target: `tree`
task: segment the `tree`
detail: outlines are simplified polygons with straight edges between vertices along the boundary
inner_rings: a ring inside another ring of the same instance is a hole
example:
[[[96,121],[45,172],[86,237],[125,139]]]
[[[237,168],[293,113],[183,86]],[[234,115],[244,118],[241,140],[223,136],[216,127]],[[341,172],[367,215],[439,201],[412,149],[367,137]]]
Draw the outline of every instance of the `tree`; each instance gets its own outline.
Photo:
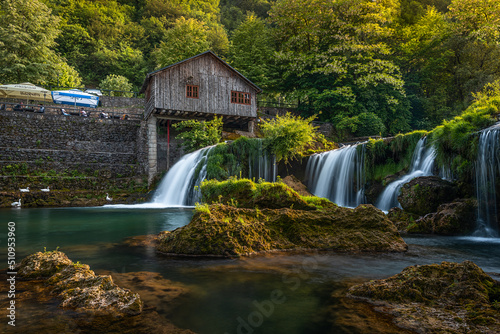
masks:
[[[57,69],[66,69],[65,74],[70,81],[78,82],[79,78],[78,74],[65,63],[64,59],[60,58],[52,49],[55,45],[55,40],[60,31],[58,27],[59,18],[53,15],[50,10],[44,3],[37,0],[5,0],[1,2],[0,13],[0,59],[2,59],[2,65],[0,69],[0,82],[6,83],[11,82],[15,83],[28,81],[37,84],[55,84],[57,80]]]
[[[275,85],[274,78],[278,75],[274,59],[274,54],[275,50],[270,29],[266,25],[264,21],[254,15],[248,15],[244,22],[233,32],[231,40],[231,47],[229,57],[230,64],[248,78],[266,91],[273,89]]]
[[[177,19],[173,28],[167,30],[165,40],[161,42],[159,48],[154,51],[152,55],[155,60],[156,68],[161,68],[193,56],[204,51],[208,50],[210,45],[207,38],[207,28],[204,23],[194,19],[187,19],[183,17]]]
[[[187,131],[182,132],[176,137],[183,140],[182,146],[189,152],[205,147],[217,144],[220,140],[222,135],[222,128],[223,122],[222,117],[216,117],[210,121],[202,121],[190,120],[182,121],[173,125],[174,128],[179,129],[190,129]]]
[[[270,152],[276,156],[276,161],[284,160],[286,162],[288,159],[296,157],[301,154],[308,145],[312,143],[316,136],[315,127],[311,124],[315,116],[305,119],[287,113],[285,116],[278,116],[274,119],[264,119],[260,124],[260,128],[264,136],[264,147]]]
[[[131,97],[133,93],[129,93],[132,89],[132,85],[126,77],[120,75],[110,74],[105,79],[100,82],[99,88],[103,90],[110,90],[110,96],[124,96]]]
[[[411,116],[403,87],[403,81],[398,66],[389,59],[392,51],[386,41],[394,34],[390,26],[398,10],[397,2],[392,0],[378,1],[360,0],[282,0],[276,2],[270,13],[270,18],[276,26],[276,38],[280,47],[278,58],[283,65],[284,74],[283,89],[296,94],[302,102],[306,102],[308,114],[320,114],[320,119],[334,122],[336,124],[346,117],[353,117],[365,112],[372,113],[382,120],[389,133],[397,133],[409,130],[408,122]]]

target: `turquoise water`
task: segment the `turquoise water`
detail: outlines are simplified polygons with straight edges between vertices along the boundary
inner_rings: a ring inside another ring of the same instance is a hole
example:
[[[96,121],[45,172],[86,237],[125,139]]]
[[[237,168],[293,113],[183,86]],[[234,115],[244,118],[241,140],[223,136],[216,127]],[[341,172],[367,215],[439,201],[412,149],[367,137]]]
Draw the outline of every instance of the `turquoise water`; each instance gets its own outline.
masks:
[[[383,278],[396,274],[408,265],[436,263],[443,261],[461,262],[465,260],[472,260],[487,272],[500,273],[499,239],[444,237],[413,237],[405,239],[410,249],[406,254],[336,254],[327,252],[306,254],[262,256],[239,259],[176,258],[160,256],[150,248],[124,246],[123,241],[129,237],[157,233],[164,230],[172,230],[188,223],[192,215],[192,208],[161,209],[144,209],[97,207],[98,208],[0,209],[0,265],[1,269],[7,267],[6,246],[7,223],[12,220],[16,225],[16,250],[18,262],[27,255],[37,251],[61,249],[71,260],[89,264],[93,270],[126,273],[145,271],[160,273],[164,278],[181,283],[189,289],[189,293],[179,299],[173,306],[162,300],[162,289],[151,293],[156,297],[150,301],[161,315],[173,322],[176,326],[204,334],[219,333],[363,333],[367,331],[362,322],[368,323],[371,333],[397,333],[398,329],[391,327],[390,320],[377,316],[371,319],[362,303],[343,298],[349,285],[369,280]]]

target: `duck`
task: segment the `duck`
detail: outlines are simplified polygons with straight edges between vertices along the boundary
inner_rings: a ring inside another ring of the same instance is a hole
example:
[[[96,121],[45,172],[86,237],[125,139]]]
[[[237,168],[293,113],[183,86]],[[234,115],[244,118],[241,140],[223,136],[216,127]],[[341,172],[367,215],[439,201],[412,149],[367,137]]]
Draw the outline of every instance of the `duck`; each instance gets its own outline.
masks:
[[[21,199],[20,199],[16,202],[11,203],[12,206],[15,207],[21,207]]]
[[[39,189],[43,192],[49,192],[50,190],[48,185],[47,188]]]
[[[21,191],[19,192],[29,192],[29,187],[25,188],[18,189]]]
[[[106,200],[110,202],[112,201],[112,198],[110,198],[108,193],[106,193]]]

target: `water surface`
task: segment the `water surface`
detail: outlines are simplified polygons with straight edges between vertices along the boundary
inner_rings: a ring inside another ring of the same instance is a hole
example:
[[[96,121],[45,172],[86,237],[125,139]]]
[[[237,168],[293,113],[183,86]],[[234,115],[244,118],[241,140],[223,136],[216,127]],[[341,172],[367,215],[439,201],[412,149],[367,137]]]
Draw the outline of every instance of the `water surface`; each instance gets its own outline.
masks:
[[[71,260],[89,264],[94,271],[128,275],[139,272],[159,273],[163,278],[182,285],[187,292],[172,303],[160,287],[148,287],[147,303],[152,304],[161,316],[172,321],[176,326],[204,334],[221,333],[374,333],[398,333],[402,331],[392,326],[389,318],[373,313],[365,304],[344,298],[348,286],[373,279],[385,278],[400,272],[404,268],[411,265],[437,263],[444,261],[460,262],[471,259],[488,273],[500,273],[499,239],[463,237],[433,237],[413,236],[405,239],[409,246],[409,252],[402,254],[337,254],[329,252],[259,256],[239,259],[221,259],[166,257],[155,254],[154,249],[143,247],[127,247],[122,242],[129,237],[157,233],[164,230],[172,230],[188,223],[192,216],[192,208],[176,208],[164,209],[113,207],[86,208],[1,209],[0,246],[5,249],[0,253],[0,268],[6,268],[6,244],[7,222],[16,222],[16,248],[18,259],[37,251],[61,249]],[[23,311],[37,317],[36,304],[31,305]]]

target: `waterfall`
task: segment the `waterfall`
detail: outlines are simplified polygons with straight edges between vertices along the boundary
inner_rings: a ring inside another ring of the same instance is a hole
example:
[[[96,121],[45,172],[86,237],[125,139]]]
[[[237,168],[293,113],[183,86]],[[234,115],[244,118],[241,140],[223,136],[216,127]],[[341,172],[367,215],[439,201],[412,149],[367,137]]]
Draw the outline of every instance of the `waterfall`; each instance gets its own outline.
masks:
[[[496,204],[496,173],[500,173],[500,147],[499,143],[500,137],[500,127],[499,125],[481,131],[479,139],[478,150],[478,154],[475,168],[476,172],[475,178],[476,184],[476,194],[478,203],[477,216],[477,229],[474,234],[475,236],[498,237],[498,220]]]
[[[214,146],[210,146],[185,155],[175,164],[169,170],[162,180],[155,192],[152,202],[154,204],[159,204],[167,206],[193,206],[200,197],[200,193],[197,187],[206,177],[206,165],[207,155]]]
[[[276,159],[274,155],[270,155],[263,147],[262,140],[259,140],[259,147],[257,151],[249,153],[249,179],[255,179],[256,182],[260,179],[263,179],[268,182],[275,182],[277,178],[277,168]]]
[[[379,209],[386,211],[394,207],[401,207],[401,206],[397,199],[401,188],[404,184],[415,178],[423,176],[428,176],[432,175],[432,171],[434,164],[435,156],[436,152],[433,146],[426,148],[425,144],[426,140],[426,137],[419,139],[413,154],[409,173],[394,181],[387,185],[379,197],[375,205]]]
[[[359,152],[356,145],[350,145],[342,148],[322,153],[313,155],[309,158],[306,169],[306,177],[308,181],[308,186],[311,192],[317,196],[327,198],[338,205],[348,207],[355,207],[365,202],[364,189],[364,144]]]

